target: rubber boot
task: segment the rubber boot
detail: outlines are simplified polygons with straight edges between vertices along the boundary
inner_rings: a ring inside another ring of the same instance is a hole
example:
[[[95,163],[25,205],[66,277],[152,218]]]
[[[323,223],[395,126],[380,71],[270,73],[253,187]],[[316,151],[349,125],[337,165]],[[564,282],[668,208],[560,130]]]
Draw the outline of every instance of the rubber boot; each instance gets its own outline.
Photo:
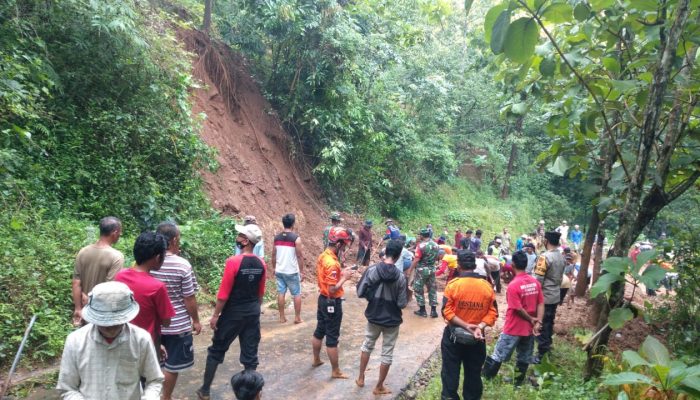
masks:
[[[425,306],[420,306],[418,310],[413,313],[418,316],[427,318],[427,314],[426,311]]]
[[[501,362],[495,361],[492,357],[487,357],[485,360],[484,365],[482,369],[482,376],[487,379],[492,379],[497,375],[501,365]]]
[[[527,363],[517,362],[516,365],[516,374],[514,382],[514,386],[521,386],[524,381],[526,377],[529,364]]]
[[[431,306],[431,310],[430,317],[433,318],[438,318],[438,315],[436,310],[436,306]]]
[[[213,381],[217,369],[219,364],[216,362],[207,360],[204,374],[203,383],[201,387],[197,391],[197,395],[199,400],[210,400],[210,387]]]

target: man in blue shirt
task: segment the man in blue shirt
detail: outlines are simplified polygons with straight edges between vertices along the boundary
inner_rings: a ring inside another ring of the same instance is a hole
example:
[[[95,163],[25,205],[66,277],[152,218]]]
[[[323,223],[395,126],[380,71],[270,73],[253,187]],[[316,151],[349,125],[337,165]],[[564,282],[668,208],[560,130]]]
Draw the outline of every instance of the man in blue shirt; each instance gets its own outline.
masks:
[[[581,244],[583,235],[581,230],[580,229],[579,225],[575,225],[573,231],[571,231],[570,235],[570,239],[572,243],[575,252],[580,252],[581,248]]]

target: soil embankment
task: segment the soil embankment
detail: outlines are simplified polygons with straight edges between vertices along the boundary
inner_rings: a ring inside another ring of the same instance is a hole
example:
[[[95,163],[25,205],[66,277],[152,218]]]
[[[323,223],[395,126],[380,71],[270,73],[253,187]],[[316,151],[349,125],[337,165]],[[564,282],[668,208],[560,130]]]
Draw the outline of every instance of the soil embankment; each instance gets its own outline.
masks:
[[[290,141],[270,104],[266,101],[256,83],[247,70],[244,60],[224,45],[211,40],[199,31],[180,31],[179,36],[186,46],[195,56],[193,63],[193,74],[204,86],[193,91],[193,115],[205,114],[201,134],[203,140],[218,151],[217,158],[220,166],[216,172],[202,171],[206,190],[214,207],[225,214],[240,217],[247,215],[255,215],[263,231],[268,256],[274,233],[281,230],[281,217],[290,211],[296,215],[296,228],[305,240],[308,269],[313,258],[322,251],[320,237],[322,230],[327,224],[327,212],[309,170],[302,161],[294,157]]]

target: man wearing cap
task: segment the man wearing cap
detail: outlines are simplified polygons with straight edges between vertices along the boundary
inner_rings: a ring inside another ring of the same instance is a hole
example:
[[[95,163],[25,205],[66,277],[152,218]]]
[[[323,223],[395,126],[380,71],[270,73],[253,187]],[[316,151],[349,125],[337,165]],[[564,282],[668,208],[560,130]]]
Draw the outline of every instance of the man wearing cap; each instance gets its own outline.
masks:
[[[168,327],[176,313],[169,298],[167,289],[164,283],[150,275],[150,271],[159,270],[164,262],[168,245],[165,237],[154,232],[147,231],[140,234],[134,243],[133,252],[135,264],[132,268],[121,270],[115,277],[115,281],[121,282],[127,285],[134,294],[135,300],[139,303],[140,309],[138,314],[131,323],[148,331],[151,335],[156,348],[160,350],[161,340],[161,327]]]
[[[487,255],[495,257],[496,261],[495,263],[491,263],[492,267],[490,272],[493,280],[496,287],[496,292],[501,294],[501,288],[500,271],[501,267],[500,260],[504,255],[504,249],[502,246],[502,239],[497,237],[493,240],[493,244],[488,247],[487,251]]]
[[[523,234],[516,240],[516,251],[520,251],[523,250],[523,247],[526,242],[527,238],[527,235]]]
[[[274,276],[277,284],[278,294],[277,300],[279,315],[279,323],[286,323],[285,308],[285,297],[288,288],[293,300],[295,315],[294,324],[301,324],[301,288],[302,272],[304,264],[301,239],[299,235],[292,230],[295,223],[295,215],[290,213],[282,217],[283,231],[274,237],[274,243],[271,260],[271,272]]]
[[[544,244],[547,251],[540,255],[538,259],[534,271],[535,277],[543,287],[545,309],[542,324],[542,329],[541,334],[537,337],[538,345],[538,355],[535,359],[535,363],[539,363],[544,355],[551,350],[554,323],[557,307],[560,302],[560,288],[566,263],[564,258],[559,249],[559,241],[561,234],[559,232],[551,231],[544,233]]]
[[[339,212],[332,212],[330,216],[331,224],[324,229],[323,236],[323,243],[324,249],[329,246],[328,245],[328,238],[330,231],[333,227],[339,227],[343,219],[342,218]]]
[[[139,312],[139,306],[130,290],[125,284],[118,282],[107,282],[96,285],[88,296],[88,301],[81,314],[87,325],[69,334],[65,342],[58,379],[57,389],[62,392],[62,398],[68,400],[92,399],[109,400],[160,400],[163,377],[149,332],[129,323]],[[144,386],[142,390],[141,379],[144,378]]]
[[[498,316],[493,289],[489,283],[473,271],[476,266],[474,253],[462,249],[458,253],[459,270],[456,278],[447,284],[444,292],[442,314],[447,322],[441,341],[442,367],[441,372],[442,388],[441,399],[459,399],[457,392],[459,386],[460,370],[464,366],[464,377],[462,395],[464,400],[480,399],[483,391],[483,385],[481,379],[481,370],[486,356],[485,333],[485,326],[493,326]]]
[[[87,295],[97,284],[113,280],[116,274],[124,267],[124,257],[122,253],[112,247],[119,239],[121,234],[121,222],[116,217],[104,217],[99,224],[100,238],[96,243],[88,245],[80,250],[76,258],[72,284],[72,296],[74,304],[73,324],[78,327],[81,323],[80,313],[87,300]]]
[[[574,229],[571,231],[570,236],[571,242],[573,246],[575,252],[577,252],[577,253],[581,251],[581,244],[583,237],[583,235],[579,225],[574,225]]]
[[[264,240],[261,236],[259,241],[255,245],[253,249],[253,254],[264,260]],[[257,221],[255,216],[251,215],[244,216],[244,221],[243,225],[251,225],[249,224],[257,225]],[[241,255],[241,249],[237,246],[235,246],[234,251],[234,255]]]
[[[161,329],[161,342],[167,352],[163,367],[165,377],[163,388],[162,400],[171,400],[174,389],[180,372],[186,371],[194,365],[193,332],[196,336],[201,332],[196,295],[198,288],[197,282],[190,263],[185,259],[179,256],[180,250],[180,231],[177,225],[171,222],[164,222],[158,225],[156,232],[164,236],[168,244],[165,259],[161,268],[150,272],[151,275],[165,284],[169,298],[175,310],[175,315],[172,319],[170,325]]]
[[[225,354],[234,340],[238,337],[240,346],[239,360],[246,370],[255,370],[258,365],[258,347],[260,340],[260,317],[262,300],[265,290],[266,268],[264,261],[252,252],[256,243],[261,240],[262,232],[256,224],[234,225],[237,232],[236,245],[242,250],[240,255],[230,257],[226,260],[225,267],[217,297],[215,309],[210,320],[210,327],[215,331],[208,350],[202,386],[197,390],[197,395],[200,400],[209,400],[210,388],[219,364],[223,362]]]
[[[312,367],[317,367],[323,364],[320,358],[320,354],[322,346],[322,341],[325,337],[327,355],[332,366],[331,378],[340,379],[348,379],[346,375],[340,371],[338,359],[338,343],[343,314],[342,305],[342,298],[344,294],[343,284],[353,276],[353,271],[349,268],[342,269],[339,257],[351,242],[351,234],[344,227],[334,227],[329,231],[328,240],[328,245],[324,251],[317,260],[316,268],[319,291],[317,310],[317,325],[311,339],[313,355]]]
[[[385,235],[382,240],[383,241],[397,239],[399,239],[401,235],[400,230],[392,219],[386,219],[385,223],[387,227]]]
[[[428,317],[425,306],[424,287],[428,287],[429,303],[431,307],[431,318],[438,318],[436,309],[437,303],[437,293],[435,271],[435,263],[437,259],[439,251],[439,247],[430,237],[430,232],[426,227],[420,230],[421,242],[416,248],[415,256],[410,268],[407,272],[408,277],[415,268],[416,273],[413,285],[414,293],[419,309],[413,313],[422,317]]]
[[[363,227],[359,232],[359,239],[357,261],[358,264],[365,266],[369,265],[369,263],[372,245],[372,237],[373,237],[371,229],[373,224],[372,220],[366,220]]]

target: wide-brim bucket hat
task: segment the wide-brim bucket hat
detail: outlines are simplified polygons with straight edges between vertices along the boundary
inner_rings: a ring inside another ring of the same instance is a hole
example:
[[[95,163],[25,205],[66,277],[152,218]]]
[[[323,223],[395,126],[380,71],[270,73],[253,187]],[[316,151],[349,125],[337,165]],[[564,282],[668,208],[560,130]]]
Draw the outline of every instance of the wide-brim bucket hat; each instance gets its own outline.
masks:
[[[88,296],[88,304],[82,309],[82,319],[97,326],[114,326],[123,324],[131,321],[139,314],[139,305],[134,298],[133,293],[126,284],[119,282],[105,282],[95,286]]]

